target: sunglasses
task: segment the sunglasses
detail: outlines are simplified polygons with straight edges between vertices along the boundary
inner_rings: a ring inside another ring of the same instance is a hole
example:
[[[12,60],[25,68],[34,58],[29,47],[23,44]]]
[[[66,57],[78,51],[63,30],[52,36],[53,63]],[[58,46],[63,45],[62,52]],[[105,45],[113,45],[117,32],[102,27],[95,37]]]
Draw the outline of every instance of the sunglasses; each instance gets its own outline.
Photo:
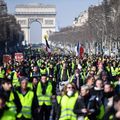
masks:
[[[69,89],[74,89],[74,87],[66,87]]]

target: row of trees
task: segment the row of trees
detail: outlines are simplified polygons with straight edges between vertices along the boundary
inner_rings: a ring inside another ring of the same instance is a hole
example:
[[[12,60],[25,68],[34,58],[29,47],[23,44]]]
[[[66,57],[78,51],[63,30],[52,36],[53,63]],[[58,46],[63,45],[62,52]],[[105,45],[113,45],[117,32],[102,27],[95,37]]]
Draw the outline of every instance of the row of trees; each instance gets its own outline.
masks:
[[[1,55],[7,53],[13,53],[20,50],[21,46],[22,46],[22,42],[24,38],[23,31],[22,33],[20,25],[17,22],[14,16],[7,13],[7,8],[6,3],[2,0],[0,0],[0,53]]]
[[[79,40],[85,47],[87,52],[99,53],[98,52],[102,53],[108,50],[109,54],[113,51],[119,51],[120,41],[120,0],[103,0],[103,2],[98,6],[90,6],[88,10],[88,19],[86,23],[83,26],[79,27],[67,27],[60,30],[60,31],[50,35],[50,41],[51,41],[57,44],[58,43],[65,44],[74,44],[78,42]],[[117,53],[118,55],[118,52]]]
[[[88,23],[90,28],[91,35],[94,36],[95,40],[94,45],[99,47],[101,53],[108,49],[110,55],[111,52],[114,52],[115,50],[119,50],[120,40],[120,1],[118,0],[103,0],[103,2],[102,4],[98,6],[90,7],[88,11],[89,13]]]

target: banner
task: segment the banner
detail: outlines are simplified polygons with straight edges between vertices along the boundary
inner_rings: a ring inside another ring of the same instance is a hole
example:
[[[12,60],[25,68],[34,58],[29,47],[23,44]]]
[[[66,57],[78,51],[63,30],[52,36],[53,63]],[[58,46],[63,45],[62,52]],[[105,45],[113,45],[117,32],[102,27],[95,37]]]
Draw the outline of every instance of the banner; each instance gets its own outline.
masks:
[[[7,54],[3,55],[3,63],[7,63],[11,62],[12,58],[12,57],[13,56]]]
[[[20,62],[22,62],[24,58],[23,53],[15,53],[15,61]]]

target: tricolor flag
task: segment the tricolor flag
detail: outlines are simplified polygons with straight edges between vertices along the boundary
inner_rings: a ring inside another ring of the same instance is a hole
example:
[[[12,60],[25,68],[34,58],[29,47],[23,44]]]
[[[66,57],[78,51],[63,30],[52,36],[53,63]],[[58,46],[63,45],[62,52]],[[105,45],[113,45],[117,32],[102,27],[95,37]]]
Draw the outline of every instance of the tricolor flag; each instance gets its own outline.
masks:
[[[76,56],[79,56],[80,54],[80,43],[78,42],[77,46],[75,48]]]
[[[84,55],[84,49],[82,45],[78,42],[77,46],[75,48],[76,56],[81,58],[82,59]]]

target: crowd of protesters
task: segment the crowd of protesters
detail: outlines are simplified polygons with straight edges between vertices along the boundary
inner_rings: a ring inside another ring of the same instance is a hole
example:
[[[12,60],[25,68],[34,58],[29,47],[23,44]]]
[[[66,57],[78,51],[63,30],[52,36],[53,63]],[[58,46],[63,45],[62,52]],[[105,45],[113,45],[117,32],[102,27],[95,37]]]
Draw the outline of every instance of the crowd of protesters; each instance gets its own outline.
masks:
[[[34,57],[25,58],[22,62],[13,61],[9,63],[0,65],[0,120],[119,120],[120,118],[120,62],[118,59],[106,56],[89,56],[85,55],[81,60],[79,57],[71,56],[53,55],[48,57],[44,56]]]

